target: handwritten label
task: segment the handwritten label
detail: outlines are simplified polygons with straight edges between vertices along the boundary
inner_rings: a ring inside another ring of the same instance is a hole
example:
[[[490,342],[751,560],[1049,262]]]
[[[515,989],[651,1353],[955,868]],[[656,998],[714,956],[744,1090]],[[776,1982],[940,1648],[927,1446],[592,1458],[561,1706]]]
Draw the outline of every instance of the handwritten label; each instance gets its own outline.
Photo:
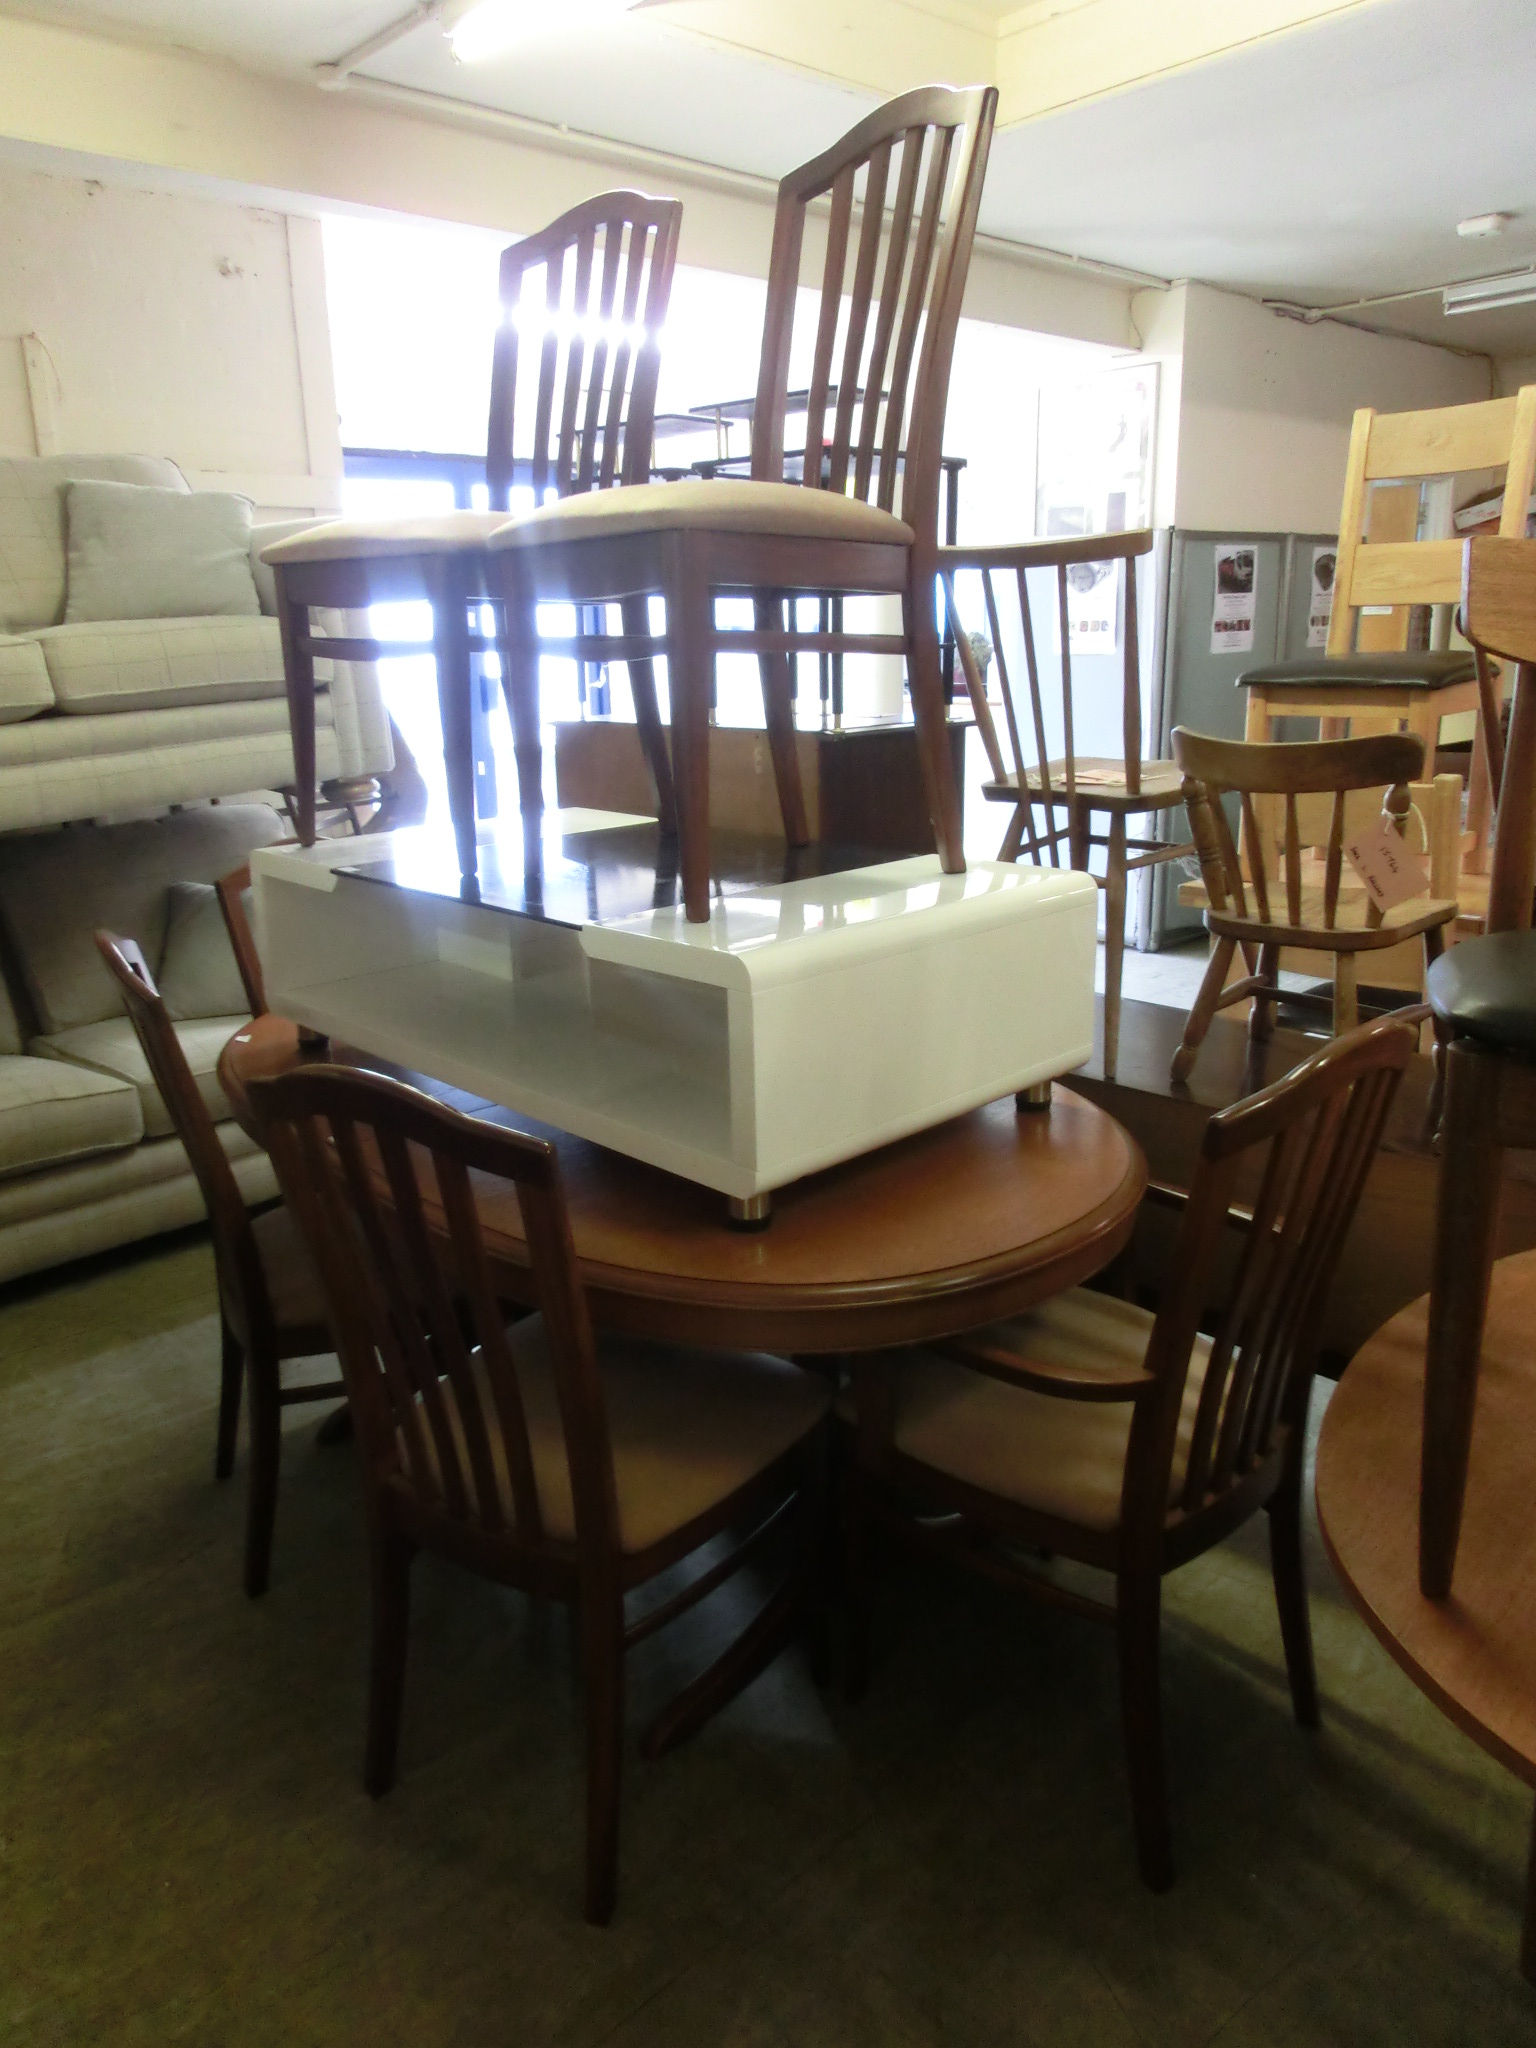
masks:
[[[1351,867],[1362,882],[1374,903],[1384,913],[1428,893],[1428,875],[1423,861],[1409,846],[1385,817],[1380,817],[1344,843],[1344,853]]]

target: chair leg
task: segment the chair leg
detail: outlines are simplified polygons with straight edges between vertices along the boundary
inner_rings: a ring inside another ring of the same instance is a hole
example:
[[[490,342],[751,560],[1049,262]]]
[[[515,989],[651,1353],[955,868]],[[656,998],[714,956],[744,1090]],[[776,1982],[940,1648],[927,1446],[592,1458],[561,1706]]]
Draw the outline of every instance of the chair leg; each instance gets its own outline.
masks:
[[[414,1549],[403,1534],[381,1518],[371,1533],[371,1628],[369,1694],[364,1774],[365,1789],[373,1799],[384,1795],[394,1782],[401,1723],[409,1628],[410,1577]]]
[[[1120,1022],[1126,900],[1126,823],[1123,813],[1113,813],[1109,822],[1105,897],[1104,1079],[1115,1079]]]
[[[229,1478],[234,1466],[244,1366],[243,1351],[227,1320],[221,1317],[221,1384],[216,1444],[215,1477],[221,1481]]]
[[[1320,1720],[1302,1542],[1302,1500],[1304,1413],[1293,1434],[1293,1447],[1279,1488],[1268,1504],[1272,1574],[1294,1712],[1299,1725],[1315,1730]]]
[[[713,601],[702,571],[682,550],[688,536],[683,536],[666,589],[669,679],[678,834],[678,857],[687,921],[697,923],[708,922],[710,903],[709,801],[710,797],[710,691],[713,672]]]
[[[1201,988],[1187,1020],[1183,1038],[1171,1064],[1171,1078],[1176,1081],[1185,1081],[1192,1069],[1212,1019],[1220,1006],[1220,999],[1236,948],[1236,941],[1221,938],[1217,943],[1209,962]]]
[[[309,606],[288,601],[283,568],[277,568],[279,626],[294,763],[293,799],[290,808],[296,834],[303,845],[313,845],[316,834],[316,688],[314,658],[302,645],[310,630]]]
[[[1431,1600],[1449,1596],[1458,1545],[1474,1419],[1486,1306],[1496,1242],[1502,1155],[1497,1122],[1500,1056],[1455,1041],[1446,1058],[1446,1100],[1428,1323],[1421,1475],[1419,1566],[1421,1592]]]
[[[1354,953],[1340,953],[1335,956],[1332,1027],[1334,1036],[1339,1036],[1355,1028],[1359,1021],[1358,1002],[1358,961]]]
[[[804,1447],[799,1487],[801,1495],[799,1540],[805,1587],[804,1627],[812,1679],[824,1691],[831,1682],[829,1555],[831,1546],[832,1450],[830,1431],[824,1428]]]
[[[1122,1710],[1139,1870],[1144,1882],[1154,1891],[1163,1892],[1172,1884],[1173,1874],[1160,1689],[1160,1578],[1147,1573],[1123,1573],[1118,1582],[1116,1620]]]
[[[1279,946],[1266,944],[1260,949],[1257,973],[1274,993],[1256,995],[1253,999],[1249,1022],[1249,1037],[1251,1043],[1266,1043],[1272,1039],[1275,1023],[1276,997],[1278,993]]]
[[[281,1426],[280,1369],[277,1357],[255,1343],[247,1356],[250,1466],[244,1570],[244,1589],[249,1598],[259,1598],[268,1588],[280,1464]]]
[[[869,1673],[868,1589],[867,1576],[868,1527],[862,1492],[864,1483],[850,1452],[842,1472],[840,1508],[841,1538],[841,1590],[846,1640],[845,1694],[852,1704],[862,1700],[867,1690]]]
[[[434,621],[433,638],[449,809],[462,879],[473,881],[477,876],[476,815],[471,692],[472,685],[468,625],[469,588],[463,565],[451,556],[432,564],[428,582]]]
[[[793,846],[805,846],[811,841],[798,758],[790,657],[786,654],[763,653],[759,657],[766,729],[786,841]],[[784,623],[784,601],[778,597],[759,597],[755,602],[755,624],[759,631],[781,630]]]
[[[926,576],[918,572],[903,599],[905,630],[909,646],[908,678],[926,794],[943,872],[964,873],[963,826],[960,797],[950,757],[939,638],[933,596],[935,578],[932,568]]]
[[[623,1602],[599,1597],[582,1603],[581,1623],[585,1693],[587,1749],[585,1915],[590,1924],[605,1925],[612,1919],[616,1896],[624,1708]]]
[[[660,718],[653,660],[638,657],[629,663],[630,682],[637,726],[655,789],[659,827],[664,834],[675,834],[677,827],[675,793],[666,733]],[[640,638],[650,634],[648,599],[642,595],[622,600],[621,617],[625,637]]]
[[[1025,834],[1028,812],[1027,803],[1021,802],[1016,806],[1008,824],[997,858],[999,862],[1013,862],[1017,860]]]

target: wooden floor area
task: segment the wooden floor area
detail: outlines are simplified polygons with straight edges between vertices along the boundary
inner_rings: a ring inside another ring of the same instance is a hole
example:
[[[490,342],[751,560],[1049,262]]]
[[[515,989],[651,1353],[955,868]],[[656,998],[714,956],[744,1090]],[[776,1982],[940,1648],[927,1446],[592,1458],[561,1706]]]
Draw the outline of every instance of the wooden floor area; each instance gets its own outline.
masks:
[[[1070,1085],[1110,1111],[1142,1144],[1153,1180],[1188,1187],[1205,1123],[1211,1114],[1276,1079],[1306,1058],[1323,1041],[1296,1031],[1277,1029],[1268,1045],[1251,1046],[1241,1020],[1217,1016],[1187,1085],[1172,1083],[1168,1068],[1182,1034],[1185,1012],[1171,1006],[1128,1000],[1123,1003],[1117,1077],[1109,1083],[1103,1079],[1101,1035],[1092,1062],[1071,1077]],[[1428,1285],[1439,1165],[1426,1126],[1432,1063],[1420,1055],[1405,1078],[1332,1290],[1322,1341],[1321,1368],[1334,1376],[1381,1325],[1424,1293]],[[1498,1256],[1536,1249],[1536,1156],[1510,1154],[1501,1207]],[[1169,1211],[1145,1209],[1128,1257],[1137,1293],[1153,1300],[1172,1247],[1177,1220]]]

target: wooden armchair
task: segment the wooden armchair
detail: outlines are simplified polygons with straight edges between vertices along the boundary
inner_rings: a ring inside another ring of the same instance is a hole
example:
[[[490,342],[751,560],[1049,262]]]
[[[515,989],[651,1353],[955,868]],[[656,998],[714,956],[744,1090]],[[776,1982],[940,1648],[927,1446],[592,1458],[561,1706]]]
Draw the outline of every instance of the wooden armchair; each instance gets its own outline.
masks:
[[[233,1472],[243,1374],[249,1385],[250,1472],[244,1566],[244,1590],[253,1599],[266,1591],[269,1577],[280,1463],[282,1409],[291,1404],[333,1400],[346,1390],[338,1380],[283,1385],[283,1362],[332,1353],[334,1344],[318,1279],[290,1210],[280,1204],[251,1216],[141,950],[133,940],[99,930],[95,943],[118,985],[145,1058],[198,1182],[207,1210],[212,1234],[221,1321],[222,1365],[215,1471],[221,1481]]]
[[[1207,900],[1206,925],[1216,944],[1171,1071],[1175,1080],[1187,1079],[1214,1014],[1237,1002],[1253,999],[1249,1035],[1261,1042],[1272,1032],[1281,948],[1311,949],[1333,956],[1332,1022],[1335,1033],[1350,1030],[1358,1018],[1359,957],[1421,937],[1427,963],[1440,956],[1445,925],[1456,917],[1456,898],[1420,896],[1383,913],[1362,889],[1343,890],[1345,837],[1385,811],[1401,835],[1411,809],[1407,786],[1423,769],[1423,741],[1413,734],[1299,743],[1227,742],[1175,728],[1172,741],[1201,863]],[[1222,799],[1238,798],[1248,861],[1240,859]],[[1230,985],[1226,979],[1240,948],[1250,972]],[[1286,1000],[1322,1004],[1329,1000],[1300,991]],[[1275,802],[1281,804],[1279,834],[1260,815],[1272,816]]]
[[[378,1797],[394,1779],[404,1682],[411,1558],[429,1548],[484,1576],[571,1604],[579,1619],[587,1730],[586,1916],[605,1923],[615,1904],[625,1652],[718,1587],[786,1519],[799,1519],[799,1547],[781,1586],[742,1635],[660,1715],[643,1740],[653,1757],[684,1738],[773,1659],[814,1594],[821,1535],[820,1449],[830,1390],[794,1364],[760,1355],[680,1353],[595,1338],[575,1262],[556,1152],[544,1141],[460,1115],[392,1080],[323,1064],[252,1084],[250,1095],[281,1182],[317,1255],[356,1421],[372,1550],[372,1654],[365,1784]],[[506,1329],[476,1208],[471,1173],[513,1183],[524,1222],[540,1313]],[[678,1591],[626,1622],[625,1597],[729,1529],[751,1532]]]
[[[1262,1507],[1268,1509],[1275,1592],[1295,1714],[1305,1727],[1319,1720],[1300,1536],[1304,1435],[1317,1332],[1327,1291],[1393,1096],[1416,1043],[1407,1026],[1383,1020],[1333,1043],[1278,1083],[1210,1118],[1158,1314],[1079,1287],[1016,1320],[928,1349],[854,1361],[855,1444],[847,1494],[845,1577],[852,1611],[855,1691],[864,1681],[863,1579],[870,1526],[1115,1628],[1139,1867],[1149,1886],[1163,1890],[1173,1878],[1159,1676],[1161,1577],[1218,1542]],[[1114,1575],[1114,1601],[1106,1604],[1019,1562],[1021,1549],[1077,1561]],[[1224,1230],[1231,1223],[1243,1240],[1227,1306],[1210,1318]],[[1232,1207],[1239,1185],[1256,1187],[1251,1209]]]
[[[1136,561],[1152,549],[1153,534],[1145,531],[997,547],[942,550],[939,572],[971,703],[993,775],[984,786],[985,799],[1013,806],[998,859],[1060,862],[1063,841],[1071,868],[1087,871],[1092,846],[1106,849],[1106,872],[1099,880],[1105,899],[1104,1075],[1116,1074],[1128,874],[1189,855],[1194,845],[1151,838],[1127,839],[1127,819],[1175,809],[1183,802],[1180,772],[1173,762],[1143,759]],[[1087,707],[1078,701],[1070,647],[1069,579],[1086,571],[1122,576],[1123,624],[1117,717],[1120,751],[1109,756],[1078,753],[1075,742]],[[968,572],[978,573],[1000,681],[1012,766],[1004,758],[975,653],[961,620],[955,580]],[[1029,571],[1053,570],[1060,658],[1059,718],[1045,709],[1028,579]],[[1016,611],[1028,685],[1027,706],[1018,702],[1009,670],[1004,621]],[[1092,831],[1095,812],[1106,819],[1102,835]],[[1012,587],[1012,603],[998,592],[999,579]],[[1061,752],[1052,758],[1052,735],[1061,734]]]

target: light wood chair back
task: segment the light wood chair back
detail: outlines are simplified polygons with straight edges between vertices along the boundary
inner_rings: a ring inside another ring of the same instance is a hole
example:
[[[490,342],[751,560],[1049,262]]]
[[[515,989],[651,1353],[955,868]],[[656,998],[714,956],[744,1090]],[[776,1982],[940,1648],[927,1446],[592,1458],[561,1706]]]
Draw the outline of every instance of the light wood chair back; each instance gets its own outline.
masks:
[[[531,461],[535,500],[648,480],[651,462],[661,343],[674,273],[683,204],[627,190],[597,195],[503,252],[500,270],[501,322],[495,343],[487,437],[487,479],[492,510],[508,510],[516,456]],[[523,418],[531,405],[531,430],[525,448],[517,448],[519,373],[525,330],[528,351],[537,353]]]
[[[252,880],[249,862],[214,881],[214,886],[242,984],[252,1016],[265,1015],[268,1010],[261,962],[245,907]]]
[[[126,1011],[154,1081],[191,1166],[207,1209],[224,1313],[245,1349],[253,1343],[275,1344],[270,1299],[244,1198],[142,951],[133,939],[98,929],[94,942],[120,990]]]
[[[827,152],[784,178],[779,189],[752,439],[752,477],[779,482],[794,474],[785,450],[785,421],[800,339],[811,334],[804,463],[799,481],[895,509],[929,547],[936,546],[943,424],[953,349],[997,106],[996,89],[927,87],[905,94],[879,109]],[[801,268],[808,208],[826,196],[832,203],[819,286],[801,301]]]
[[[1368,408],[1355,413],[1348,456],[1327,655],[1344,659],[1358,650],[1407,647],[1408,606],[1458,603],[1461,595],[1462,541],[1455,539],[1416,540],[1420,486],[1427,479],[1501,468],[1506,471],[1499,532],[1507,536],[1523,536],[1536,473],[1536,386],[1525,386],[1517,395],[1478,403],[1397,414],[1379,414]],[[1391,623],[1361,617],[1365,607],[1393,607]]]

